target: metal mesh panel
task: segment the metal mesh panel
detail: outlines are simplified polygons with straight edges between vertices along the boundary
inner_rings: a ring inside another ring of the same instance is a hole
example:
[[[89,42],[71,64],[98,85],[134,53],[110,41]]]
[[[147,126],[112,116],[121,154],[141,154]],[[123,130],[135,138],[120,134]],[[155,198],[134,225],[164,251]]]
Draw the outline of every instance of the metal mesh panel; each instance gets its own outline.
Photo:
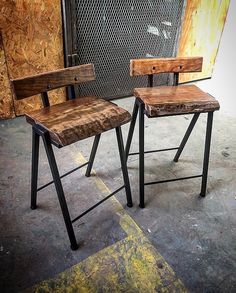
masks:
[[[88,63],[94,63],[96,74],[96,81],[80,87],[80,95],[87,95],[94,94],[108,99],[130,95],[134,87],[139,87],[146,86],[147,82],[147,78],[141,77],[129,77],[129,65],[130,59],[148,57],[173,57],[177,40],[177,36],[183,9],[184,0],[140,0],[136,1],[132,0],[125,1],[121,0],[112,1],[106,0],[76,0],[77,38],[79,64]],[[156,77],[155,84],[167,84],[168,78],[168,74]]]

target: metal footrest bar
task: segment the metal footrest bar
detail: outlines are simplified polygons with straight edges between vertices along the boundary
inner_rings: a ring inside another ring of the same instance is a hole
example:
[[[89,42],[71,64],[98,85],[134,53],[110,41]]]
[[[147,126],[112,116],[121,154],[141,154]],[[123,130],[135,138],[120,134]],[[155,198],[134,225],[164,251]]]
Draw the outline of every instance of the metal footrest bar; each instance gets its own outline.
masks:
[[[152,153],[166,151],[176,150],[180,148],[178,147],[174,147],[176,148],[169,148],[165,149],[153,150],[143,152],[146,154],[147,153]],[[130,153],[129,156],[134,155],[138,155],[139,153],[140,152],[136,152],[134,153]]]
[[[87,162],[75,168],[70,171],[69,171],[61,176],[60,175],[60,179],[65,177],[70,174],[87,165],[89,162]],[[45,188],[55,182],[53,181],[51,181],[46,184],[42,186],[37,189],[37,192]]]
[[[197,175],[193,176],[185,177],[170,179],[158,181],[156,181],[144,183],[144,185],[150,185],[164,183],[176,181],[191,179],[202,177],[204,175]]]
[[[121,190],[126,186],[124,185],[122,186],[113,192],[103,199],[97,203],[81,214],[71,221],[71,223],[73,223],[78,220],[89,212],[91,211],[98,206],[108,199],[112,196],[119,192]]]

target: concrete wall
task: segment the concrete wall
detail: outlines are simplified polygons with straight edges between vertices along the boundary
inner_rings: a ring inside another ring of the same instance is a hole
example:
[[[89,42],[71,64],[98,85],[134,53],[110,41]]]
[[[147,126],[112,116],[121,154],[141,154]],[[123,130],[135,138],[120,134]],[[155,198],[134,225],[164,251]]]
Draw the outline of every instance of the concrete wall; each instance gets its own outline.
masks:
[[[214,96],[218,99],[221,105],[221,111],[222,111],[236,117],[236,91],[235,93],[236,85],[236,80],[235,76],[236,62],[235,60],[236,56],[236,41],[235,43],[236,36],[236,0],[231,0],[230,5],[224,29],[222,36],[220,45],[214,68],[212,77],[211,79],[197,82],[196,83],[199,87],[208,92]]]

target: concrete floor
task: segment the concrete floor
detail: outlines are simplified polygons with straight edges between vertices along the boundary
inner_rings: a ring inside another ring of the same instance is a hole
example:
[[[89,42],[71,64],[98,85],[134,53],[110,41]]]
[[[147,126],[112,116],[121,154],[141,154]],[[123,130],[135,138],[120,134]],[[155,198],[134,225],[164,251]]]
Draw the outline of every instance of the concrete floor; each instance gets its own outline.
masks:
[[[212,145],[207,198],[198,197],[200,189],[200,179],[195,179],[150,186],[145,187],[146,195],[146,208],[142,210],[138,207],[138,158],[130,157],[128,162],[134,205],[132,209],[126,208],[124,192],[120,192],[116,197],[119,202],[114,199],[108,201],[76,224],[75,231],[80,247],[75,253],[69,249],[68,240],[54,188],[52,185],[38,194],[39,209],[33,211],[29,209],[30,183],[31,129],[23,117],[0,122],[0,188],[1,194],[0,203],[1,207],[0,214],[0,284],[1,292],[17,292],[22,291],[42,281],[53,277],[76,264],[81,264],[92,256],[125,241],[130,234],[121,224],[123,218],[130,217],[129,223],[136,222],[145,240],[136,239],[136,246],[140,240],[140,247],[147,242],[156,249],[155,253],[167,268],[168,273],[161,277],[163,286],[149,291],[137,286],[131,290],[128,285],[115,290],[110,287],[110,292],[183,292],[185,287],[189,292],[236,292],[236,147],[236,138],[235,133],[236,119],[217,112],[214,119]],[[122,184],[118,152],[115,141],[115,131],[109,131],[102,136],[94,166],[96,173],[90,178],[83,177],[82,169],[63,180],[71,214],[75,216],[91,205]],[[174,151],[146,155],[145,168],[146,181],[199,174],[201,173],[206,121],[206,116],[202,114],[178,163],[173,163]],[[146,150],[167,147],[174,147],[178,145],[192,116],[178,116],[173,118],[146,119],[145,124]],[[89,156],[92,140],[89,139],[60,150],[55,150],[61,172],[69,170]],[[51,178],[42,144],[40,151],[41,158],[39,176],[39,184],[44,184]],[[120,106],[132,111],[133,98],[116,101]],[[95,284],[97,290],[90,292],[108,292],[102,286],[103,281]],[[138,150],[138,133],[136,128],[132,149]],[[122,128],[126,140],[128,124]],[[163,281],[171,276],[171,280],[166,286]],[[146,277],[144,284],[151,276],[143,270]],[[115,264],[122,270],[122,261]],[[119,258],[124,254],[120,249]],[[176,280],[180,280],[176,286],[171,284],[175,284]]]

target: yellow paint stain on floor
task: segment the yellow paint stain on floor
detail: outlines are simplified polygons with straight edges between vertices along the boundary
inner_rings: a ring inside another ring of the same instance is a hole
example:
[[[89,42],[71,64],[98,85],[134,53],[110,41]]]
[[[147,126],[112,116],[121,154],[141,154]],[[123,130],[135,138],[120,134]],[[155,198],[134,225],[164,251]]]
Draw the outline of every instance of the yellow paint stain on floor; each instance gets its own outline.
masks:
[[[124,239],[102,250],[62,273],[55,278],[42,282],[31,289],[30,292],[107,292],[186,292],[184,286],[176,277],[173,271],[159,254],[155,250],[155,249],[146,238],[139,234],[135,236],[130,235]]]
[[[97,292],[162,292],[187,292],[182,282],[178,279],[170,266],[166,263],[164,259],[156,250],[133,219],[127,213],[124,209],[120,209],[120,203],[113,196],[112,200],[119,204],[116,214],[119,216],[119,224],[126,233],[127,237],[110,246],[105,248],[74,266],[67,270],[59,274],[54,278],[42,282],[27,290],[27,292],[34,292],[38,293],[45,292],[49,293],[54,292],[82,292],[90,293]],[[92,179],[100,191],[106,193],[110,193],[109,189],[102,180],[96,174],[94,170]],[[85,160],[81,154],[77,154],[76,161],[82,164]]]

